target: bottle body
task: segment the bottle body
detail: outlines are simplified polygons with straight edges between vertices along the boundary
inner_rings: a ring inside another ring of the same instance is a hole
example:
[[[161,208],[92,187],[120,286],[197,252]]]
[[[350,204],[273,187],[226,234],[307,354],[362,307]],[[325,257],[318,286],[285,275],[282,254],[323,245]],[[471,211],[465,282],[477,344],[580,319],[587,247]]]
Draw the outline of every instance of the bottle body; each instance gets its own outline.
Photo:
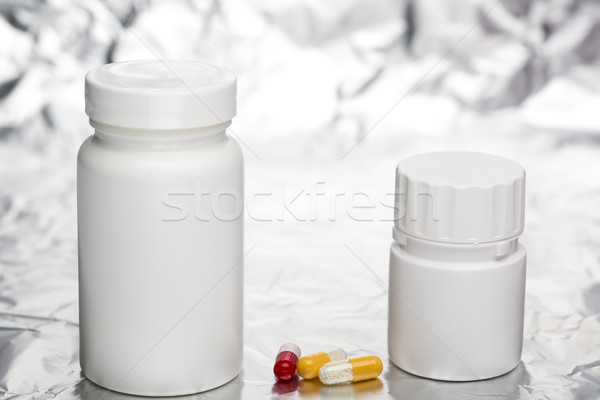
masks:
[[[454,381],[465,381],[485,379],[501,375],[516,367],[521,357],[523,328],[526,258],[525,248],[514,239],[492,244],[446,244],[404,237],[392,244],[390,254],[388,346],[390,358],[395,365],[413,374],[434,379]]]
[[[238,144],[224,134],[225,125],[194,130],[170,131],[135,131],[96,124],[96,133],[82,144],[78,158],[78,224],[79,246],[80,340],[80,362],[84,374],[94,382],[112,390],[139,395],[160,396],[189,394],[211,389],[232,380],[242,369],[243,312],[243,160]]]

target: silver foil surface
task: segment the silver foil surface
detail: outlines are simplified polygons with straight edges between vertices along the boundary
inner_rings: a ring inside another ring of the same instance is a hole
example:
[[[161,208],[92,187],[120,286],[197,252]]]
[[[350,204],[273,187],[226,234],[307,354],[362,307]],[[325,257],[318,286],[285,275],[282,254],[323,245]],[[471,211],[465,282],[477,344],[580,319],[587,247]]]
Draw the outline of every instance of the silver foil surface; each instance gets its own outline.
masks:
[[[322,1],[313,0],[133,1],[26,0],[0,3],[0,351],[0,392],[5,399],[137,399],[98,387],[81,375],[78,357],[78,329],[75,159],[78,145],[92,133],[83,110],[83,81],[86,71],[102,63],[133,59],[196,59],[227,67],[239,74],[238,113],[229,133],[242,143],[247,164],[245,290],[245,371],[228,385],[189,398],[256,399],[352,398],[375,399],[472,399],[477,398],[600,399],[600,29],[600,3],[582,0]],[[388,251],[391,239],[394,169],[399,160],[414,153],[445,149],[475,150],[504,155],[521,163],[528,172],[526,230],[521,242],[529,249],[523,362],[506,375],[486,381],[459,383],[432,381],[407,374],[388,362],[386,347]],[[340,345],[352,356],[375,353],[385,361],[381,378],[353,385],[326,387],[314,381],[295,380],[287,384],[274,383],[272,364],[280,344],[295,341],[306,354]]]

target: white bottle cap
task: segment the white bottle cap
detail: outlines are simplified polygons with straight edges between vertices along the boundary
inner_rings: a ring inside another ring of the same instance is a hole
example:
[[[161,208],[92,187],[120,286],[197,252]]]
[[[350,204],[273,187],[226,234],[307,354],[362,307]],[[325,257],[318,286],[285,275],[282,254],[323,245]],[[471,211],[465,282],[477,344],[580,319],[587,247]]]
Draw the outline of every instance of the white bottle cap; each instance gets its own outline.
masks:
[[[86,75],[85,86],[86,113],[91,120],[110,125],[138,129],[186,129],[210,126],[229,122],[236,115],[236,76],[230,71],[194,61],[153,60],[122,62],[104,65],[92,70]]]
[[[521,235],[524,225],[524,207],[525,171],[520,165],[508,159],[493,155],[479,153],[451,151],[428,153],[407,158],[398,165],[396,173],[395,220],[395,235],[398,231],[405,234],[428,240],[450,243],[483,243],[503,240]]]

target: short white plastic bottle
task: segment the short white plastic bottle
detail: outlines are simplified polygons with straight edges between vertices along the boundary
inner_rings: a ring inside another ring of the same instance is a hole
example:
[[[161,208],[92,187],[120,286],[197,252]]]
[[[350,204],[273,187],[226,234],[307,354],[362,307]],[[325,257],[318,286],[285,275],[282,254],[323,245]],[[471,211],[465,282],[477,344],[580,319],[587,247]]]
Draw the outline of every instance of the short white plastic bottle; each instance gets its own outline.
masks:
[[[135,395],[164,396],[189,394],[212,389],[233,379],[242,369],[243,315],[243,160],[239,146],[225,131],[235,114],[236,79],[232,72],[197,62],[149,60],[108,64],[90,71],[85,80],[86,111],[96,132],[83,143],[79,152],[77,185],[78,197],[80,338],[80,363],[84,374],[92,381],[111,390]]]
[[[526,262],[526,250],[517,240],[524,228],[524,207],[525,173],[522,167],[510,160],[492,155],[467,152],[436,152],[413,156],[401,162],[396,171],[396,213],[390,257],[388,346],[390,359],[395,365],[412,374],[433,379],[452,381],[465,381],[485,379],[501,375],[515,368],[520,360],[522,348]]]

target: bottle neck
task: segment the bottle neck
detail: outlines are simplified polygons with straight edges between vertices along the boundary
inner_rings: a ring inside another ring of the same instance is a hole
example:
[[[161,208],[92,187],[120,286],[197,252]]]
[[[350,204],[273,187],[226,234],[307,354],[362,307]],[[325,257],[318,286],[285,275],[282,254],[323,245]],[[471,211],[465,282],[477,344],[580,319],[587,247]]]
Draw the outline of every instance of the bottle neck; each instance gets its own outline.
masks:
[[[475,262],[499,260],[506,258],[515,253],[519,249],[518,240],[518,235],[498,241],[482,243],[450,243],[428,240],[409,235],[395,228],[394,227],[393,232],[394,241],[406,252],[417,257],[439,261]]]
[[[104,144],[112,146],[138,148],[150,150],[165,150],[219,142],[226,140],[225,130],[231,123],[231,121],[216,125],[205,127],[189,129],[171,130],[145,130],[120,127],[104,124],[90,119],[90,124],[95,130],[94,137]]]

